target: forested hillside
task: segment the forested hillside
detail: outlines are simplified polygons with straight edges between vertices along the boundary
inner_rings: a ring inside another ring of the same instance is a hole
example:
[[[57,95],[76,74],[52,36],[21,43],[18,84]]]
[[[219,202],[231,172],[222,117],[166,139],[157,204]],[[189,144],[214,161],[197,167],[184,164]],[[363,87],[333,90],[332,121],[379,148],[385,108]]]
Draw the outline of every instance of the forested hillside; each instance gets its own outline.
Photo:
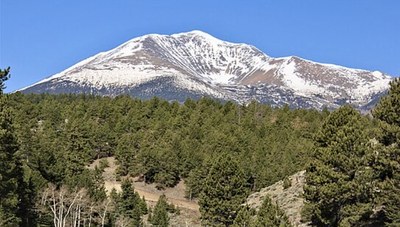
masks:
[[[183,103],[169,102],[156,98],[145,101],[122,95],[114,98],[83,95],[47,95],[1,94],[0,122],[1,126],[0,211],[0,226],[20,226],[75,226],[87,224],[109,226],[143,226],[142,216],[148,213],[151,218],[150,222],[164,226],[168,224],[168,214],[177,211],[165,201],[160,201],[153,213],[135,191],[128,177],[138,177],[147,183],[156,183],[159,189],[175,186],[181,180],[185,180],[188,199],[198,198],[203,223],[212,226],[231,226],[240,211],[250,217],[252,213],[244,213],[242,206],[249,194],[301,170],[307,169],[305,192],[306,201],[305,220],[319,226],[338,226],[344,223],[350,226],[370,218],[378,219],[390,223],[398,223],[398,201],[399,135],[398,81],[392,83],[394,90],[381,102],[373,113],[374,119],[360,114],[347,105],[335,112],[282,108],[273,108],[253,102],[245,106],[230,102],[222,103],[211,99],[189,100]],[[122,192],[106,195],[102,173],[107,164],[103,163],[100,168],[90,169],[86,167],[97,158],[114,156],[119,164],[118,174],[122,182]],[[266,209],[254,223],[267,223],[262,217],[270,215]],[[377,203],[375,189],[385,193],[383,199]],[[7,78],[8,70],[1,71],[2,85]],[[386,152],[384,156],[374,155],[378,150]],[[266,200],[265,207],[276,207]],[[381,209],[375,212],[379,204]]]
[[[112,98],[77,95],[24,95],[17,93],[8,96],[8,106],[13,108],[15,130],[21,145],[19,152],[29,160],[29,164],[39,170],[44,179],[55,184],[75,184],[80,181],[75,178],[87,164],[100,157],[115,156],[120,165],[119,175],[143,176],[144,181],[158,183],[160,188],[173,186],[181,179],[187,179],[192,189],[191,195],[195,197],[199,179],[204,177],[208,174],[203,172],[218,155],[225,152],[230,154],[238,163],[253,190],[266,186],[288,175],[304,168],[309,156],[309,151],[312,147],[312,135],[328,112],[323,113],[311,110],[291,110],[287,108],[277,109],[255,103],[245,106],[241,106],[228,102],[224,104],[205,98],[198,101],[188,100],[183,104],[171,103],[155,98],[148,101],[135,100],[127,96]]]

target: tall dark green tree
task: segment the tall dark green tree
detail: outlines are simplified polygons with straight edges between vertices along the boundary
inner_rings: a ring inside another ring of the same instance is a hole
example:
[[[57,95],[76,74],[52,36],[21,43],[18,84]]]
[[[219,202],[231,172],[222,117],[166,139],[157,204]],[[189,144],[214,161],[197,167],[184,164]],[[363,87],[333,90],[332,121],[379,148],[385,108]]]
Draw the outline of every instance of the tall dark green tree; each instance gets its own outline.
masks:
[[[88,144],[88,139],[85,134],[78,122],[73,121],[69,126],[66,132],[63,149],[60,153],[60,159],[62,159],[63,163],[59,162],[59,164],[64,165],[64,183],[72,187],[78,186],[80,181],[79,176],[84,172],[85,168],[85,164],[88,160],[88,155],[90,148]]]
[[[143,201],[140,197],[138,193],[134,191],[134,188],[130,180],[124,180],[121,185],[121,189],[122,189],[121,193],[115,196],[117,207],[117,216],[130,219],[129,220],[132,226],[138,226],[142,225],[141,216],[147,213],[147,208]]]
[[[379,189],[378,197],[381,203],[386,219],[386,224],[392,226],[400,226],[400,79],[396,77],[390,84],[390,88],[388,94],[382,98],[373,111],[373,117],[379,120],[379,121],[382,134],[378,141],[384,146],[378,146],[374,153],[374,157],[371,163],[371,167],[375,170],[375,175]]]
[[[119,160],[118,170],[118,174],[122,176],[129,175],[127,174],[131,173],[135,174],[135,165],[137,165],[137,156],[140,146],[138,133],[135,134],[131,133],[126,133],[121,135],[121,136],[118,140],[118,145],[117,145],[115,154],[117,159]]]
[[[5,82],[6,81],[10,78],[10,73],[9,75],[10,69],[10,67],[7,68],[3,70],[0,69],[0,94],[3,94],[5,87],[6,89]]]
[[[164,194],[160,196],[155,207],[150,221],[152,225],[159,227],[165,227],[169,226],[169,222],[168,209],[169,205],[167,201],[166,197]]]
[[[397,78],[390,82],[390,88],[388,94],[382,98],[372,112],[374,118],[379,120],[381,124],[380,126],[383,132],[382,136],[383,137],[379,138],[381,143],[387,146],[394,144],[398,145],[400,138],[400,78]]]
[[[305,206],[304,213],[314,226],[357,226],[370,216],[372,212],[373,206],[371,202],[372,196],[372,192],[370,172],[367,166],[366,161],[369,149],[367,145],[369,140],[366,135],[365,130],[366,121],[358,112],[349,106],[344,106],[333,112],[325,121],[316,137],[316,147],[311,164],[307,167],[306,178],[306,184],[304,188]]]
[[[249,192],[249,185],[246,179],[245,175],[240,167],[230,154],[224,153],[219,155],[219,157],[215,159],[203,185],[204,187],[200,196],[199,202],[201,215],[202,220],[204,224],[214,226],[228,226],[232,224],[240,208],[240,205],[244,203]]]
[[[0,226],[14,226],[18,225],[23,226],[27,226],[31,224],[31,210],[29,210],[32,201],[28,201],[25,199],[31,199],[31,192],[27,193],[29,189],[24,180],[24,174],[21,159],[18,153],[19,145],[14,131],[12,110],[7,105],[8,97],[2,93],[5,87],[4,83],[9,77],[9,68],[0,71],[0,164]]]
[[[9,108],[7,108],[6,98],[3,94],[3,90],[5,87],[4,83],[9,77],[9,68],[5,70],[0,70],[0,164],[0,226],[15,225],[21,221],[18,215],[20,206],[20,198],[18,194],[23,172],[21,163],[17,155],[17,152],[19,148],[12,124],[12,116]]]
[[[185,180],[186,192],[186,197],[190,199],[197,198],[201,193],[203,189],[203,185],[205,182],[208,172],[211,168],[211,163],[209,162],[204,162],[204,165],[200,165],[192,170],[189,175]]]

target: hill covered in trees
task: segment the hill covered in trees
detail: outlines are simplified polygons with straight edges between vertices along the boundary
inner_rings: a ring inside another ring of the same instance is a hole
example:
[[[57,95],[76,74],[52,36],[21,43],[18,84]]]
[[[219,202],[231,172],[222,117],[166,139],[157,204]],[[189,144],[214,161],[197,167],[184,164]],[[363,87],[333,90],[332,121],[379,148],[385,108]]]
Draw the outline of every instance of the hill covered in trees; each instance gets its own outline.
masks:
[[[119,164],[117,172],[120,177],[138,177],[147,183],[156,183],[159,189],[175,186],[181,179],[185,180],[188,199],[199,199],[203,223],[212,226],[228,226],[243,222],[235,221],[236,215],[243,220],[255,214],[259,224],[282,213],[267,199],[265,203],[265,211],[254,213],[244,211],[242,205],[249,194],[307,168],[305,192],[306,206],[303,219],[319,226],[354,226],[372,219],[378,223],[398,224],[399,156],[399,83],[396,79],[388,96],[382,99],[373,113],[373,118],[361,115],[350,107],[346,106],[334,112],[284,108],[274,108],[254,102],[244,106],[228,102],[223,103],[206,98],[195,101],[189,99],[183,103],[169,102],[156,98],[146,101],[120,96],[114,98],[82,95],[49,95],[1,94],[0,124],[1,128],[1,183],[0,221],[2,225],[38,226],[64,226],[89,224],[108,226],[143,225],[142,217],[151,211],[136,193],[129,181],[124,182],[122,192],[105,193],[102,172],[105,167],[90,169],[85,167],[97,158],[114,156]],[[166,212],[175,212],[161,201],[156,213],[151,215],[151,223],[168,223]],[[7,79],[8,70],[1,72],[2,83]],[[268,207],[276,214],[269,216]]]

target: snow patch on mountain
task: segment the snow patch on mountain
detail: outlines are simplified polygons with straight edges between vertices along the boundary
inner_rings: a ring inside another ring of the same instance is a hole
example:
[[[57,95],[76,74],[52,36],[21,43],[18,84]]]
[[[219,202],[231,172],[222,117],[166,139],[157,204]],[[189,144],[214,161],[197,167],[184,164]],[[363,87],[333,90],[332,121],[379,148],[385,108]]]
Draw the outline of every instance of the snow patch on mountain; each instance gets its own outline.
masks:
[[[352,103],[359,106],[366,105],[377,95],[386,90],[392,77],[377,71],[372,72],[324,63],[318,63],[293,56],[280,58],[274,58],[267,55],[255,47],[247,44],[229,42],[220,40],[204,32],[195,30],[190,32],[167,35],[151,34],[135,38],[126,42],[111,50],[97,54],[72,66],[61,72],[21,90],[35,91],[35,86],[39,86],[41,92],[46,91],[45,87],[39,85],[46,84],[48,92],[52,92],[59,87],[56,83],[74,84],[75,89],[91,87],[95,88],[100,92],[104,87],[110,95],[110,90],[120,87],[125,91],[157,80],[151,87],[163,80],[173,84],[177,91],[192,91],[198,98],[200,94],[226,100],[233,100],[243,103],[255,100],[277,106],[287,103],[294,107],[319,108],[323,106],[337,107],[339,103]],[[64,85],[63,90],[67,90]]]
[[[288,59],[287,58],[285,66],[284,64],[280,70],[281,74],[282,73],[285,84],[292,89],[298,94],[302,95],[306,95],[319,94],[326,93],[326,90],[318,86],[318,84],[312,84],[312,82],[311,81],[307,81],[300,76],[299,76],[297,72],[296,63]]]
[[[365,100],[372,94],[376,94],[381,92],[388,88],[389,83],[392,79],[386,76],[382,73],[377,71],[374,71],[371,75],[375,76],[376,80],[370,81],[368,82],[364,80],[359,82],[359,85],[354,91],[355,96],[359,99]]]

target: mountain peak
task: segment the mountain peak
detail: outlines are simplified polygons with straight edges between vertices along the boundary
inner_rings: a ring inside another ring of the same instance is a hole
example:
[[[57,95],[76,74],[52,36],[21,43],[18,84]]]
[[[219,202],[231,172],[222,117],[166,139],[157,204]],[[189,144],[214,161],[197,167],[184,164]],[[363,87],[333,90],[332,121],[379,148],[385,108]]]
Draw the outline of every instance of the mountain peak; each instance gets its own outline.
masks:
[[[196,35],[208,37],[210,36],[213,37],[210,34],[200,30],[193,30],[191,31],[179,33],[177,34],[190,35]]]
[[[179,39],[185,38],[194,39],[202,39],[202,41],[205,41],[209,43],[210,44],[216,45],[220,45],[228,42],[221,40],[205,32],[198,30],[194,30],[192,31],[179,33],[173,34],[170,36]]]
[[[199,36],[208,38],[212,38],[216,39],[216,38],[209,34],[203,31],[199,30],[192,30],[192,31],[176,33],[175,34],[171,34],[171,36],[175,37],[184,36]]]
[[[340,66],[313,62],[294,56],[279,58],[272,58],[251,45],[232,43],[220,40],[203,31],[196,30],[170,35],[150,34],[133,39],[109,51],[100,53],[77,64],[51,77],[22,90],[27,93],[31,92],[38,93],[46,92],[53,93],[89,93],[101,95],[109,95],[130,94],[135,97],[148,98],[155,96],[160,96],[170,100],[176,100],[183,101],[187,98],[198,98],[204,96],[209,96],[224,100],[232,100],[243,103],[255,100],[275,106],[287,104],[292,107],[316,108],[320,109],[324,106],[335,108],[342,104],[351,103],[360,108],[370,103],[378,95],[383,93],[387,88],[390,77],[382,73],[351,69]]]

